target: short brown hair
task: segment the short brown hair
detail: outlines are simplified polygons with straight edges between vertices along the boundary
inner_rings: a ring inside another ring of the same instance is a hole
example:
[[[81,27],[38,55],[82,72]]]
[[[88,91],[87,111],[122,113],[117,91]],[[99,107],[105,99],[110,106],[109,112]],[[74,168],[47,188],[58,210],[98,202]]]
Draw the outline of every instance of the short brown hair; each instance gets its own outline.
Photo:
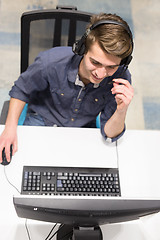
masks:
[[[85,44],[85,53],[89,50],[91,45],[95,42],[98,42],[99,45],[103,51],[105,51],[110,54],[121,58],[122,59],[126,58],[127,57],[132,53],[133,49],[132,35],[130,36],[128,32],[123,26],[115,24],[102,24],[90,31],[86,39]],[[100,21],[105,20],[109,20],[119,22],[125,25],[128,30],[129,28],[127,22],[125,22],[122,18],[115,14],[111,14],[101,13],[97,15],[93,15],[91,18],[90,23],[87,27],[88,30],[93,24],[94,24]]]

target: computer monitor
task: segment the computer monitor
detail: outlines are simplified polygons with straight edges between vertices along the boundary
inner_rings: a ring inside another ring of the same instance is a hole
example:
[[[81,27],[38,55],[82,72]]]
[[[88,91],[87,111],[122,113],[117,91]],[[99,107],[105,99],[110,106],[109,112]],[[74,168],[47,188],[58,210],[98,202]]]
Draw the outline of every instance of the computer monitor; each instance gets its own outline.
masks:
[[[99,226],[104,224],[124,222],[134,220],[150,214],[156,213],[160,211],[160,199],[143,199],[115,197],[83,196],[61,196],[23,195],[18,196],[14,196],[13,199],[15,208],[18,216],[24,218],[39,220],[44,221],[65,224],[59,234],[61,237],[56,239],[61,239],[63,234],[68,237],[62,239],[65,239],[72,239],[71,237],[74,236],[73,239],[86,239],[98,240],[102,239],[102,234]],[[66,232],[72,232],[69,238]]]

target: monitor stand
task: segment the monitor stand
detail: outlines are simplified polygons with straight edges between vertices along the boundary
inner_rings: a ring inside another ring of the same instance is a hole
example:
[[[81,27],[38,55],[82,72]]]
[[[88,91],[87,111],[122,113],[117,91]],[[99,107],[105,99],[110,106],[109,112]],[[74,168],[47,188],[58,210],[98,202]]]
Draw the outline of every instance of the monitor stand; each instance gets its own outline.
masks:
[[[64,240],[86,240],[90,239],[95,240],[101,240],[103,239],[102,234],[102,232],[99,226],[89,227],[76,227],[72,225],[63,225],[65,226],[60,225],[60,229],[57,234],[57,240],[63,239]]]

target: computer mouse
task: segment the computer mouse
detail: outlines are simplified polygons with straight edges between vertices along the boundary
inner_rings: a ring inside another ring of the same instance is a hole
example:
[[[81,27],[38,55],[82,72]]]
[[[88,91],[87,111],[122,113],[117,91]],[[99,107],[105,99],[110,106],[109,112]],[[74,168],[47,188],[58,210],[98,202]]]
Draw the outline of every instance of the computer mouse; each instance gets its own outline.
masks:
[[[12,144],[10,147],[10,162],[7,161],[5,152],[5,148],[3,149],[2,154],[2,163],[1,164],[5,166],[6,165],[10,164],[12,157]]]

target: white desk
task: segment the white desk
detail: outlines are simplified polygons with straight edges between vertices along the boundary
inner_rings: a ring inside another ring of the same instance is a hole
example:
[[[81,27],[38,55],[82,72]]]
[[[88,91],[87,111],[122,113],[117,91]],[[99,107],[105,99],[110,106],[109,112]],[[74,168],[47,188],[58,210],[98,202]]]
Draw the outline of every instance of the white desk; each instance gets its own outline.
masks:
[[[23,165],[70,166],[108,167],[119,167],[121,187],[121,192],[123,197],[151,197],[160,198],[159,176],[160,162],[160,131],[126,131],[125,135],[118,142],[118,154],[119,158],[117,162],[117,155],[115,143],[109,144],[105,142],[101,136],[99,129],[67,128],[33,127],[18,126],[18,131],[19,151],[13,156],[12,161],[9,165],[5,167],[6,173],[11,183],[15,185],[20,191],[21,185],[21,178]],[[4,167],[0,165],[0,188],[1,192],[0,203],[0,232],[2,240],[28,240],[26,230],[24,226],[25,220],[17,217],[13,204],[12,196],[18,192],[8,183],[4,174]],[[119,240],[123,239],[138,240],[160,240],[160,213],[144,218],[145,219],[126,223],[102,226],[103,236],[105,240]],[[29,220],[27,221],[31,236],[31,240],[37,240],[45,239],[49,232],[53,224]],[[4,126],[0,126],[0,132],[2,132]]]

